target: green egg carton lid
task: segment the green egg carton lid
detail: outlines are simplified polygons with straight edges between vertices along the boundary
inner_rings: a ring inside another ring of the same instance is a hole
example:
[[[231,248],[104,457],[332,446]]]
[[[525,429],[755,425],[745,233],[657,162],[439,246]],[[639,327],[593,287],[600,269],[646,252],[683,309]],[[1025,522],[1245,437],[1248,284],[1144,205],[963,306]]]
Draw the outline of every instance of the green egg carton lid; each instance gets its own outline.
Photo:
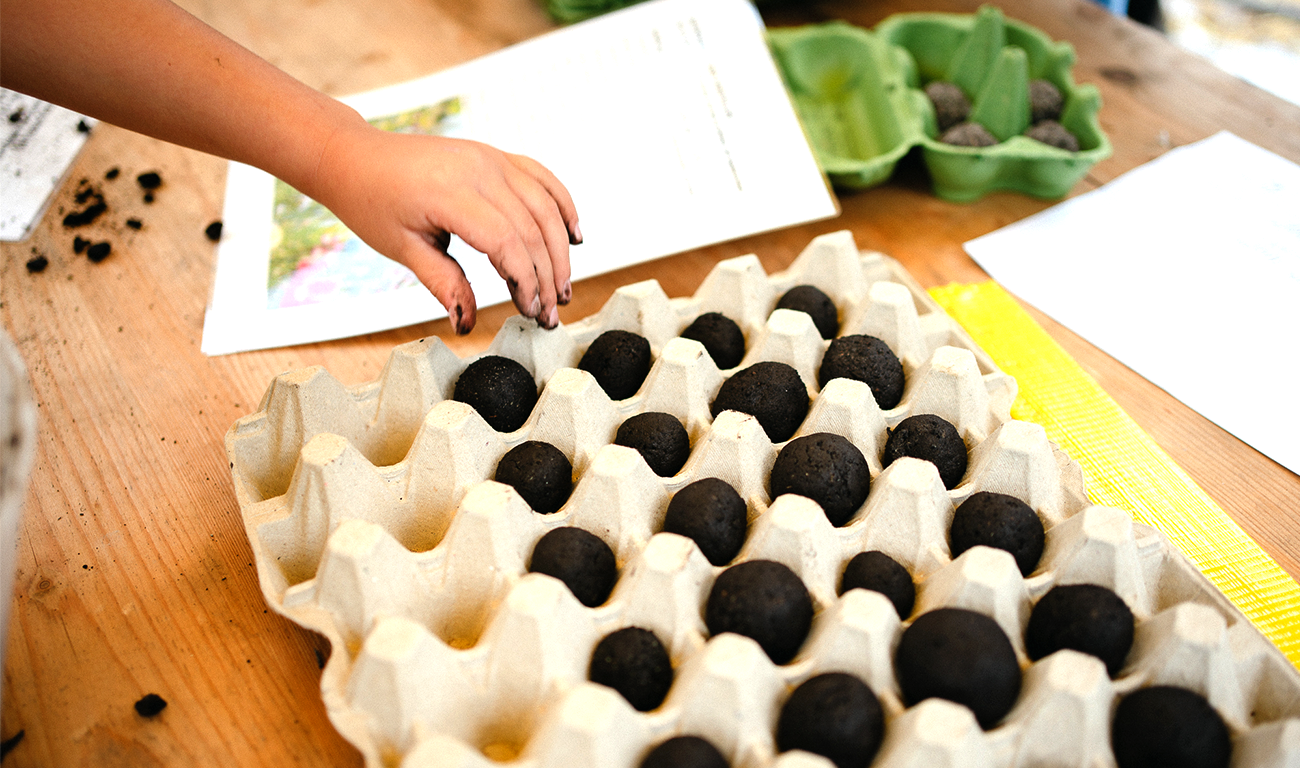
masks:
[[[841,22],[769,30],[769,44],[819,161],[837,188],[858,190],[887,181],[898,161],[913,147],[920,145],[937,196],[954,201],[973,201],[995,190],[1011,190],[1042,198],[1062,198],[1094,164],[1111,155],[1111,145],[1096,119],[1102,102],[1095,86],[1075,84],[1070,73],[1076,57],[1070,43],[1053,41],[1037,28],[1004,17],[999,9],[986,5],[975,14],[917,13],[891,15],[870,31]],[[972,103],[970,119],[983,125],[999,142],[989,147],[962,147],[941,142],[934,107],[922,89],[936,79],[950,81],[962,89]],[[1030,127],[1029,80],[1046,79],[1061,91],[1064,103],[1059,122],[1079,140],[1079,151],[1060,149],[1021,135]]]

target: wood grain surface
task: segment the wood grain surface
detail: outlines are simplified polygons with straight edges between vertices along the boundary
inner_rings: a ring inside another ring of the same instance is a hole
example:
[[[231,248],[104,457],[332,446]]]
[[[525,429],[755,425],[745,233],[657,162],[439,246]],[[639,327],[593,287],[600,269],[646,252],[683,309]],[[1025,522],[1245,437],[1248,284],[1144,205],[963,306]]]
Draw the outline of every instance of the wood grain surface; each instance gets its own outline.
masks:
[[[3,761],[8,766],[360,765],[360,755],[332,729],[319,698],[319,671],[329,644],[266,609],[230,481],[222,437],[236,418],[252,412],[272,377],[285,370],[320,364],[349,386],[376,378],[394,344],[438,334],[461,356],[483,350],[512,309],[486,308],[474,333],[459,338],[441,321],[341,341],[209,358],[198,351],[216,252],[203,229],[222,214],[225,161],[100,124],[40,226],[27,241],[0,245],[0,318],[27,363],[39,409],[39,448],[21,530],[4,675],[0,738],[23,735]],[[1168,150],[1223,129],[1300,162],[1300,110],[1177,50],[1155,32],[1109,15],[1088,0],[1005,0],[1003,10],[1076,47],[1075,80],[1097,84],[1104,100],[1100,119],[1116,150],[1073,190],[1085,192]],[[552,25],[533,0],[183,0],[184,7],[298,78],[340,96],[420,76],[540,33]],[[689,295],[719,259],[756,252],[769,272],[781,269],[817,234],[847,227],[861,245],[897,257],[925,286],[986,279],[960,243],[1043,209],[1051,203],[1005,193],[960,206],[929,195],[924,169],[910,157],[888,185],[842,197],[843,215],[837,220],[756,236],[647,263],[579,283],[561,318],[568,323],[597,311],[618,285],[655,277],[670,296]],[[1293,576],[1300,573],[1300,478],[1258,454],[1056,323],[1034,315],[1171,456]],[[844,2],[763,6],[771,26],[839,18],[870,27],[891,13],[924,9],[972,12],[978,2]],[[67,230],[60,223],[82,178],[102,189],[109,212],[85,230]],[[98,265],[73,252],[73,236],[112,242],[113,255]],[[149,692],[162,696],[168,706],[152,719],[137,715],[132,704]],[[164,178],[153,203],[146,203],[135,175],[154,169]],[[37,253],[49,258],[48,270],[30,275],[23,265]]]

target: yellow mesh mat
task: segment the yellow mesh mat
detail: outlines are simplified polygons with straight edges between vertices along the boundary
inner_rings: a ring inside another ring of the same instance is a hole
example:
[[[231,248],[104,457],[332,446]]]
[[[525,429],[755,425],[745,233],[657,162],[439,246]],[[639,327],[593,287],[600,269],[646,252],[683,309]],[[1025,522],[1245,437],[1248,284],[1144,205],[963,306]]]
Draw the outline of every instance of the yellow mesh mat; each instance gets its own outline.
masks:
[[[1011,412],[1014,418],[1043,425],[1049,437],[1083,466],[1089,498],[1095,503],[1126,509],[1137,520],[1160,530],[1294,663],[1300,667],[1300,586],[1237,526],[1038,324],[1000,285],[990,281],[972,285],[952,285],[931,289],[930,294],[1017,383],[1020,391]]]

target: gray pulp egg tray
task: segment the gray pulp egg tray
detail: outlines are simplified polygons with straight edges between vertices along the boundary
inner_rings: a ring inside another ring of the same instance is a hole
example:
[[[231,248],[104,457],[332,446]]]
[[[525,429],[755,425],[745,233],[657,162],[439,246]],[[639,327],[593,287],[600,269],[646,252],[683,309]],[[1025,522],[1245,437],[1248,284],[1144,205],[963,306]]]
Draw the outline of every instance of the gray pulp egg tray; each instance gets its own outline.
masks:
[[[1120,510],[1088,503],[1080,467],[1048,440],[1042,427],[1009,418],[1017,387],[894,259],[857,248],[849,231],[815,238],[787,271],[767,276],[754,255],[719,262],[692,297],[669,299],[655,280],[624,286],[593,316],[549,333],[518,317],[507,322],[486,352],[515,359],[532,372],[542,394],[528,421],[514,433],[496,433],[471,407],[448,398],[467,364],[434,337],[396,346],[378,380],[348,388],[319,366],[285,373],[273,380],[257,412],[237,420],[225,438],[235,489],[267,603],[292,621],[327,637],[334,648],[322,674],[321,695],[332,722],[372,766],[484,768],[614,768],[636,766],[652,746],[679,733],[706,737],[738,768],[832,766],[827,759],[797,750],[778,754],[773,731],[781,705],[796,685],[823,671],[850,672],[871,686],[885,710],[886,736],[872,766],[1111,767],[1110,716],[1118,697],[1143,686],[1171,683],[1198,691],[1222,714],[1234,737],[1234,767],[1300,765],[1300,673],[1163,535]],[[671,494],[704,476],[724,479],[747,501],[748,540],[734,562],[768,558],[787,565],[804,580],[816,607],[812,631],[792,662],[776,666],[753,640],[730,633],[709,637],[702,609],[717,573],[690,539],[659,531]],[[806,381],[813,404],[797,435],[834,431],[854,442],[870,463],[871,495],[847,525],[834,529],[816,503],[796,495],[770,499],[767,478],[778,450],[753,417],[729,411],[711,419],[709,404],[728,375],[763,359],[789,363]],[[892,651],[911,618],[944,605],[984,612],[1007,632],[1025,675],[1018,703],[996,727],[983,732],[967,708],[935,698],[905,709],[893,670]],[[1134,647],[1116,679],[1092,656],[1064,650],[1031,664],[1022,640],[1031,606],[1053,586],[1070,583],[1100,583],[1123,597],[1137,619]],[[865,333],[882,338],[902,360],[907,381],[901,405],[882,412],[864,383],[840,378],[818,390],[816,373],[826,345],[806,314],[773,308],[780,294],[798,284],[815,284],[837,304],[844,334]],[[1024,578],[1007,552],[977,546],[953,560],[946,534],[955,506],[977,491],[1006,492],[1029,503],[1048,530],[1039,568]],[[617,692],[586,680],[591,651],[602,636],[629,625],[650,629],[665,643],[676,675],[666,701],[651,712],[636,712]],[[603,606],[585,608],[556,578],[526,572],[532,547],[544,533],[558,526],[578,526],[602,538],[615,552],[619,581]],[[526,439],[551,442],[573,461],[575,490],[559,513],[536,515],[511,487],[491,481],[499,457]],[[908,458],[880,467],[887,430],[917,412],[937,414],[955,425],[971,449],[968,473],[955,489],[946,491],[933,464]],[[614,402],[576,362],[597,335],[612,328],[642,334],[651,344],[654,366],[636,396]],[[667,411],[687,425],[691,457],[675,477],[658,478],[634,450],[611,444],[623,419],[644,411]],[[916,609],[901,620],[887,597],[860,589],[837,595],[838,576],[854,553],[881,549],[909,569],[917,583]],[[747,353],[740,367],[719,371],[700,343],[677,336],[697,315],[721,311],[744,329]]]

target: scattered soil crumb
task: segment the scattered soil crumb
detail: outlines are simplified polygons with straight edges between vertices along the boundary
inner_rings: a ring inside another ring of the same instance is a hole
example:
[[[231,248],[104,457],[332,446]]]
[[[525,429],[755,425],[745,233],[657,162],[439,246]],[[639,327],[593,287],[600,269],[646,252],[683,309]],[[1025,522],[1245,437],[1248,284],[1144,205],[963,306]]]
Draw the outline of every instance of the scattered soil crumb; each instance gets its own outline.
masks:
[[[160,696],[154,693],[149,693],[136,702],[133,706],[138,714],[144,717],[153,717],[160,713],[167,706],[167,702]]]
[[[48,259],[44,254],[40,254],[26,261],[26,267],[29,273],[38,273],[42,272],[48,267],[49,263]]]
[[[0,759],[2,759],[14,749],[23,739],[25,735],[25,729],[20,729],[16,734],[0,743]]]
[[[153,203],[155,198],[153,192],[147,192],[143,197],[143,201],[150,204]]]
[[[109,180],[113,180],[117,178],[120,174],[120,168],[115,166],[107,171],[105,175],[105,179]]]
[[[19,108],[7,116],[10,123],[16,123],[21,122],[24,117],[24,108]]]
[[[79,121],[76,127],[76,130],[81,133],[89,133],[91,130],[91,126],[84,121],[86,120],[79,120]]]
[[[108,209],[105,200],[99,189],[89,184],[87,179],[82,179],[74,196],[75,204],[87,206],[81,210],[72,212],[66,215],[63,220],[63,227],[68,228],[75,228],[87,225],[94,221]]]
[[[143,227],[143,222],[137,218],[132,218],[125,222],[126,226],[134,230],[139,230]]]
[[[162,182],[161,176],[155,170],[137,175],[137,181],[142,188],[148,190],[156,189],[161,186]]]
[[[205,235],[211,242],[218,242],[221,237],[223,229],[223,223],[221,220],[217,220],[210,223],[204,230]]]
[[[83,253],[92,243],[92,242],[76,235],[73,242],[73,247],[74,253],[79,254]]]
[[[110,255],[112,246],[110,242],[104,241],[91,245],[87,250],[87,256],[93,262],[98,263],[104,260]]]

